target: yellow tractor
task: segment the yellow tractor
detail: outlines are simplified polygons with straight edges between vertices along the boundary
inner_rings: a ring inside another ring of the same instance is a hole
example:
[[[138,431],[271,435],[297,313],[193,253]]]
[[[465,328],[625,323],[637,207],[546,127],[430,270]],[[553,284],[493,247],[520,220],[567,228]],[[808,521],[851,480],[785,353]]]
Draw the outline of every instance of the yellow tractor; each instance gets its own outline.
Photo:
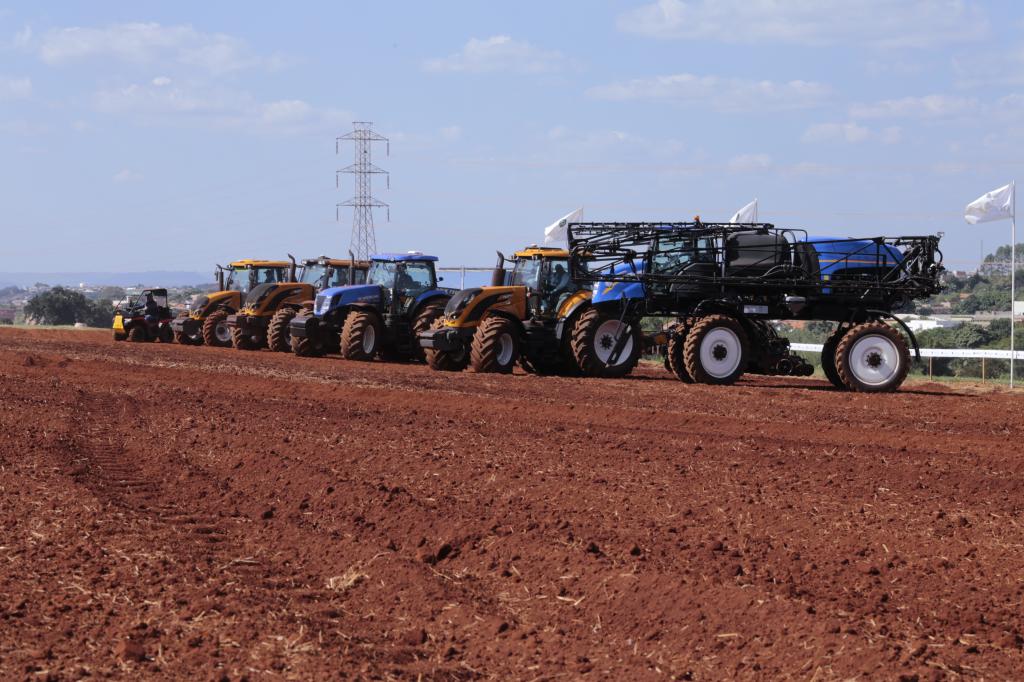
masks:
[[[226,324],[228,316],[240,309],[245,295],[260,284],[288,281],[292,264],[287,261],[276,261],[247,259],[230,263],[227,267],[217,266],[218,291],[198,298],[190,307],[187,313],[174,319],[171,326],[176,342],[187,345],[231,346],[231,329]]]
[[[329,258],[325,256],[304,260],[299,278],[295,279],[295,260],[289,255],[292,265],[287,282],[261,284],[251,289],[245,297],[244,304],[238,312],[228,316],[226,322],[231,332],[232,345],[239,350],[254,350],[265,347],[281,352],[291,352],[290,322],[304,306],[312,312],[313,303],[317,293],[330,287],[364,283],[369,265],[367,261],[356,261],[350,252],[350,259],[346,260]]]
[[[459,371],[471,365],[476,372],[511,372],[517,361],[528,371],[540,374],[578,375],[580,370],[571,349],[572,331],[577,321],[590,306],[591,291],[577,286],[569,275],[568,250],[533,246],[514,253],[508,260],[499,252],[491,286],[465,289],[454,295],[447,304],[444,313],[429,330],[420,334],[419,339],[431,368],[443,371]],[[512,263],[512,271],[506,270],[505,263]]]

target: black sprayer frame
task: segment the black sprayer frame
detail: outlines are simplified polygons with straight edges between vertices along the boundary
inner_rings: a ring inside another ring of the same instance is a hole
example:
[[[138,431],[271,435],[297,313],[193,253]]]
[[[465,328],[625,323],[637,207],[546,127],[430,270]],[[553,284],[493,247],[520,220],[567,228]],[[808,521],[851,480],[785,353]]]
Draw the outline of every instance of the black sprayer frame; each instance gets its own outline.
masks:
[[[941,290],[942,257],[938,236],[877,237],[862,239],[815,239],[811,250],[805,231],[779,228],[767,223],[639,222],[610,222],[602,223],[570,223],[567,227],[572,278],[579,284],[643,282],[648,291],[684,287],[739,296],[771,293],[868,301],[921,299]],[[726,263],[731,236],[760,235],[762,243],[743,249],[746,262],[737,267]],[[703,269],[655,271],[651,264],[654,255],[671,260],[672,256],[686,257],[685,264],[704,263]],[[829,277],[813,254],[832,244],[840,247],[831,267],[844,275],[837,278]],[[897,263],[888,255],[892,247],[903,254]],[[666,240],[681,244],[673,248],[662,248]],[[857,245],[853,250],[843,245]]]

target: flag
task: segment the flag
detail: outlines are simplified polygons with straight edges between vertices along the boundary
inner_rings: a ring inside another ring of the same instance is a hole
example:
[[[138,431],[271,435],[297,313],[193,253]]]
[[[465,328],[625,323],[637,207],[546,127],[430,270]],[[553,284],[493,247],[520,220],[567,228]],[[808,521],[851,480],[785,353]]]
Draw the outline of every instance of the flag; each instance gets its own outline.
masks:
[[[1013,183],[1007,185],[987,193],[966,206],[964,214],[965,221],[970,224],[975,224],[1004,219],[1011,219],[1015,215]]]
[[[581,207],[561,218],[546,228],[544,233],[545,235],[544,244],[549,245],[567,240],[567,227],[568,223],[577,221],[582,217],[583,209]]]
[[[757,222],[758,212],[758,200],[756,199],[743,207],[733,215],[729,222],[733,224],[740,223],[753,223]]]

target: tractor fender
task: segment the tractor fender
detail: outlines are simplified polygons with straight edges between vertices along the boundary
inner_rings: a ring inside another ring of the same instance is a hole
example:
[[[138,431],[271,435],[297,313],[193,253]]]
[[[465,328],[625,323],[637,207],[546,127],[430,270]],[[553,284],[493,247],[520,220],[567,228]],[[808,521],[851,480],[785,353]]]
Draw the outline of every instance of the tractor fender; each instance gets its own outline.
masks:
[[[565,329],[571,329],[575,319],[587,309],[591,304],[592,297],[590,291],[583,290],[575,293],[565,300],[562,304],[558,312],[558,317],[555,330],[557,339],[562,340]]]
[[[431,289],[420,294],[414,299],[414,303],[410,308],[414,315],[421,307],[427,303],[434,302],[442,299],[445,303],[452,297],[448,292],[437,289]]]

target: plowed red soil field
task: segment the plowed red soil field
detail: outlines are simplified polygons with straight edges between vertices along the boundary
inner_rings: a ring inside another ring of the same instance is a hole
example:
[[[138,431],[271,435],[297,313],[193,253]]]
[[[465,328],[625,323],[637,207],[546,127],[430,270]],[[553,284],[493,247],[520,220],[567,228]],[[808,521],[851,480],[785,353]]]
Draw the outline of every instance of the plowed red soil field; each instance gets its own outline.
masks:
[[[1024,396],[919,383],[882,397],[835,392],[819,381],[754,377],[731,387],[684,386],[653,366],[621,381],[436,373],[423,367],[221,349],[115,343],[99,332],[0,330],[0,679],[152,678],[655,679],[1019,678],[1024,667]]]

